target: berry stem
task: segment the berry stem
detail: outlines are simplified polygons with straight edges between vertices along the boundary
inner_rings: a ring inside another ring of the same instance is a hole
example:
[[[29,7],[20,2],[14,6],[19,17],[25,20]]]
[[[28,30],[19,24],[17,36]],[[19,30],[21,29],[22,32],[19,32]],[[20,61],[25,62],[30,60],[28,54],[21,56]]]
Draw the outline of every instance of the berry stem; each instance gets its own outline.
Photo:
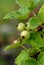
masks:
[[[33,15],[38,18],[36,14],[32,11]]]
[[[21,45],[22,48],[26,50],[28,49],[24,46],[22,45]]]

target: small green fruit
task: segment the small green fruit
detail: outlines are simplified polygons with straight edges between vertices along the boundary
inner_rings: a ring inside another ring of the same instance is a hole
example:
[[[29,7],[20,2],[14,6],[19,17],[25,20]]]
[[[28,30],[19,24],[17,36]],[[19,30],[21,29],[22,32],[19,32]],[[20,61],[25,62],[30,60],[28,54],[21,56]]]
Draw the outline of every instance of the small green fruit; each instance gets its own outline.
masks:
[[[20,42],[20,40],[16,40],[12,43],[15,44],[21,43]]]
[[[24,30],[25,26],[24,23],[19,23],[17,27],[17,30],[20,31]]]
[[[25,29],[28,30],[30,30],[30,23],[28,21],[25,25]]]
[[[25,30],[21,32],[21,38],[23,38],[27,39],[31,36],[30,35],[29,31]]]

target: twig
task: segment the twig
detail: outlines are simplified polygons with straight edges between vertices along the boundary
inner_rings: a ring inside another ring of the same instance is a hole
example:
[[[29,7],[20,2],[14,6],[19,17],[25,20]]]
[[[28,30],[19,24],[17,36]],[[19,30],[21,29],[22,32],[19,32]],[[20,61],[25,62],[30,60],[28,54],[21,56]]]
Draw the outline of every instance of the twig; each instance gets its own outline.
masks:
[[[32,11],[33,15],[38,18],[36,14]]]
[[[22,48],[26,50],[28,49],[24,46],[22,45],[21,45]]]

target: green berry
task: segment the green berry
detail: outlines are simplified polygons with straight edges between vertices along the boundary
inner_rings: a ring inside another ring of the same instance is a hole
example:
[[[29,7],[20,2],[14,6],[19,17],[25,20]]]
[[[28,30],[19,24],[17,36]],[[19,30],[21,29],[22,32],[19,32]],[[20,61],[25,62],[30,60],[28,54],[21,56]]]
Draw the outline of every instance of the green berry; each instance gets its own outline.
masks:
[[[30,23],[28,21],[25,25],[25,29],[28,30],[30,30]]]
[[[20,40],[16,40],[12,43],[16,44],[20,43]]]
[[[24,23],[19,23],[17,27],[17,30],[20,31],[24,30],[25,26]]]
[[[28,39],[30,36],[29,31],[25,30],[21,32],[21,38],[23,38]]]

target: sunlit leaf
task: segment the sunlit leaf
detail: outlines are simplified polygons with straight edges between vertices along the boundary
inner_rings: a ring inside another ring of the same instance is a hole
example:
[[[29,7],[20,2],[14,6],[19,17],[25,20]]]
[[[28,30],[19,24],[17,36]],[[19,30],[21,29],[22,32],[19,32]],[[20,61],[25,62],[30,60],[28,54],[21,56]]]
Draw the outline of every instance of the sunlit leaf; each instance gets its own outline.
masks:
[[[29,55],[31,51],[29,50],[31,49],[26,49],[28,50],[23,50],[18,56],[15,61],[16,64],[19,65],[38,65],[38,64],[35,59],[31,58]]]
[[[18,56],[15,61],[15,62],[17,65],[21,65],[22,61],[24,61],[28,60],[29,54],[29,49],[25,50],[23,50]]]
[[[28,18],[30,11],[29,9],[25,7],[22,7],[20,8],[16,11],[12,11],[5,15],[4,19],[13,19],[22,20]]]
[[[39,19],[35,17],[32,17],[32,19],[31,17],[27,23],[27,27],[29,24],[29,28],[32,29],[36,29],[36,27],[37,27],[43,22],[39,21]]]

